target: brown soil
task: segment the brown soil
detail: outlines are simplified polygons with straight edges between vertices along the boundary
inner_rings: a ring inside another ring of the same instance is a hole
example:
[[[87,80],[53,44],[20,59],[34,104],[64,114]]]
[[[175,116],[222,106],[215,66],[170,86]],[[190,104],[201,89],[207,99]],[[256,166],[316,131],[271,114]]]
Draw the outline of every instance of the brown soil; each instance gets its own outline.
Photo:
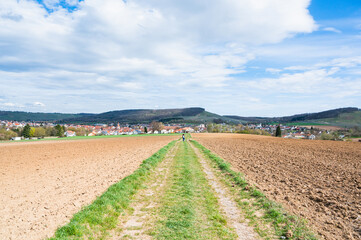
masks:
[[[111,185],[133,172],[141,163],[145,159],[172,140],[179,136],[147,136],[145,137],[128,137],[120,138],[65,141],[58,141],[18,143],[8,143],[0,144],[0,187],[1,191],[0,200],[0,239],[28,239],[42,239],[51,236],[58,226],[66,224],[75,212],[80,210],[82,206],[90,204],[95,198],[101,194]]]
[[[361,147],[359,143],[345,142],[321,141],[283,139],[272,137],[235,134],[193,134],[193,138],[232,164],[235,169],[245,174],[246,178],[263,190],[268,197],[281,203],[291,212],[307,219],[311,228],[325,239],[361,239]]]

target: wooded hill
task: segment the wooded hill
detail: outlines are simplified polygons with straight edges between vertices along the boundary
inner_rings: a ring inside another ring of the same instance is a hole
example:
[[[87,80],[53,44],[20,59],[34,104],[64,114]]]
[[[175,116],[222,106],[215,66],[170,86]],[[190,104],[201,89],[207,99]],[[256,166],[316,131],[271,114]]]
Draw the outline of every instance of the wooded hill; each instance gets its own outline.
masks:
[[[228,123],[232,124],[259,123],[287,123],[320,124],[333,125],[345,127],[361,126],[361,110],[357,108],[341,108],[315,113],[306,113],[289,116],[268,118],[269,117],[245,117],[230,115],[222,116],[214,113],[208,112],[203,108],[197,107],[192,108],[172,109],[137,109],[113,111],[97,114],[80,113],[80,114],[45,113],[14,112],[10,111],[0,111],[0,120],[31,121],[45,121],[63,123],[93,124],[98,123],[127,123],[131,124],[140,123],[148,123],[152,121],[160,121],[164,123]]]
[[[48,121],[50,122],[64,119],[80,117],[81,116],[89,116],[94,114],[86,114],[82,113],[78,114],[74,114],[54,113],[47,113],[33,112],[13,111],[0,111],[0,120],[17,121]]]
[[[226,116],[226,117],[243,121],[257,123],[290,123],[319,124],[332,125],[344,127],[357,126],[361,126],[361,110],[357,108],[351,107],[346,108],[341,108],[325,111],[314,113],[307,113],[294,115],[290,116],[269,118],[265,117],[250,117],[230,116]]]

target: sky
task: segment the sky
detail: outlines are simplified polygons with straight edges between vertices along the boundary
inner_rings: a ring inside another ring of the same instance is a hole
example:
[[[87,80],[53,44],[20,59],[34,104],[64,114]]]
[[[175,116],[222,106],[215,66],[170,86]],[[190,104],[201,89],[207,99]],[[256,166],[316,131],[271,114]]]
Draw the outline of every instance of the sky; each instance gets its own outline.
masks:
[[[281,116],[320,111],[343,107],[361,107],[361,0],[263,0],[259,1],[245,0],[87,0],[0,0],[0,110],[39,112],[94,113],[126,109],[154,109],[196,107],[203,107],[208,111],[224,115],[257,116]]]

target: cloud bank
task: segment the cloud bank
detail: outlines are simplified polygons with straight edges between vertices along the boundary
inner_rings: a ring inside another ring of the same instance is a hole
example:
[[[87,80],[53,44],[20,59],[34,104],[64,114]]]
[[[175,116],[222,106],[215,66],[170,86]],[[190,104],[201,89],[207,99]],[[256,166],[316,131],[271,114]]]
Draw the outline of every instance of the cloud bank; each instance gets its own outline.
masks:
[[[225,108],[221,103],[235,105],[239,100],[248,101],[253,104],[259,103],[258,98],[251,97],[260,85],[271,88],[280,84],[299,84],[303,79],[312,77],[315,82],[325,79],[335,81],[329,71],[317,69],[295,74],[280,73],[276,68],[268,67],[268,71],[273,74],[281,74],[277,80],[261,78],[248,81],[240,76],[248,70],[246,65],[259,57],[254,49],[263,46],[277,44],[298,34],[308,34],[319,28],[308,11],[310,0],[268,0],[258,1],[250,0],[200,1],[130,0],[126,1],[112,0],[93,0],[75,1],[44,0],[40,2],[29,0],[1,0],[0,5],[0,93],[6,103],[0,102],[0,109],[21,106],[26,110],[69,112],[101,112],[109,110],[128,108],[151,108],[155,106],[167,107],[203,106],[216,111]],[[234,94],[234,86],[242,86],[253,91],[246,91],[241,95]],[[229,107],[226,111],[231,112],[233,107]],[[234,95],[234,102],[228,99]],[[335,30],[325,27],[325,31]]]

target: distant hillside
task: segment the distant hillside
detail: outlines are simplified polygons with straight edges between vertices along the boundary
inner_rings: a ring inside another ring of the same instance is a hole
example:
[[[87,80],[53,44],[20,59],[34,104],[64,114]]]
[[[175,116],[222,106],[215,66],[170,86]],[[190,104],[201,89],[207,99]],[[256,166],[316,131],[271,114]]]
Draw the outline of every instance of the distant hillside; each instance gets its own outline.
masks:
[[[246,122],[241,120],[229,118],[225,116],[218,115],[207,111],[203,111],[203,112],[193,116],[188,116],[184,117],[184,120],[188,122],[205,123],[233,123],[235,124],[242,123]]]
[[[107,123],[127,123],[131,124],[140,123],[149,123],[152,121],[160,121],[164,123],[230,123],[236,124],[255,123],[297,123],[324,124],[344,127],[361,126],[361,111],[357,108],[341,108],[315,113],[306,113],[289,116],[269,118],[265,117],[257,117],[223,116],[214,113],[208,112],[203,108],[197,107],[192,108],[172,109],[138,109],[113,111],[97,114],[89,114],[85,113],[77,114],[47,113],[14,112],[10,111],[0,111],[0,120],[33,121],[55,121],[59,123],[73,123],[84,124]]]
[[[325,111],[316,113],[310,113],[302,114],[286,117],[281,117],[279,121],[286,122],[305,121],[316,120],[320,119],[337,118],[342,114],[347,113],[351,113],[359,111],[359,109],[350,107],[351,108],[342,108]]]
[[[97,114],[89,114],[85,113],[77,114],[47,113],[34,113],[28,112],[6,111],[0,111],[0,120],[29,121],[46,121],[62,123],[82,123],[86,124],[105,123],[130,123],[128,124],[137,123],[148,123],[152,121],[160,121],[166,123],[198,123],[215,122],[220,123],[224,122],[229,123],[239,123],[240,121],[218,115],[210,112],[206,112],[204,108],[194,107],[195,108],[172,109],[137,109],[113,111]]]
[[[92,114],[73,114],[53,113],[34,113],[30,112],[12,111],[0,111],[0,120],[17,121],[56,121],[69,118],[73,118],[83,116],[88,116]]]
[[[309,122],[310,123],[317,123],[331,125],[346,127],[357,126],[361,126],[361,111],[357,108],[350,107],[348,108],[342,108],[336,109],[315,113],[307,113],[294,115],[290,116],[269,118],[265,117],[251,117],[229,116],[224,116],[226,117],[243,121],[250,123],[269,123],[273,122],[282,123],[304,122],[305,123]]]
[[[352,127],[357,126],[361,127],[361,110],[357,111],[345,113],[342,113],[338,116],[333,118],[329,118],[319,119],[316,121],[317,123],[331,125],[343,127]]]
[[[142,123],[148,123],[152,121],[160,121],[166,123],[198,123],[218,121],[223,122],[239,122],[236,120],[228,119],[219,115],[207,112],[206,112],[204,108],[193,107],[195,108],[171,109],[156,109],[158,110],[150,109],[124,110],[107,112],[95,115],[64,119],[58,122],[65,123],[75,122],[78,123]]]

